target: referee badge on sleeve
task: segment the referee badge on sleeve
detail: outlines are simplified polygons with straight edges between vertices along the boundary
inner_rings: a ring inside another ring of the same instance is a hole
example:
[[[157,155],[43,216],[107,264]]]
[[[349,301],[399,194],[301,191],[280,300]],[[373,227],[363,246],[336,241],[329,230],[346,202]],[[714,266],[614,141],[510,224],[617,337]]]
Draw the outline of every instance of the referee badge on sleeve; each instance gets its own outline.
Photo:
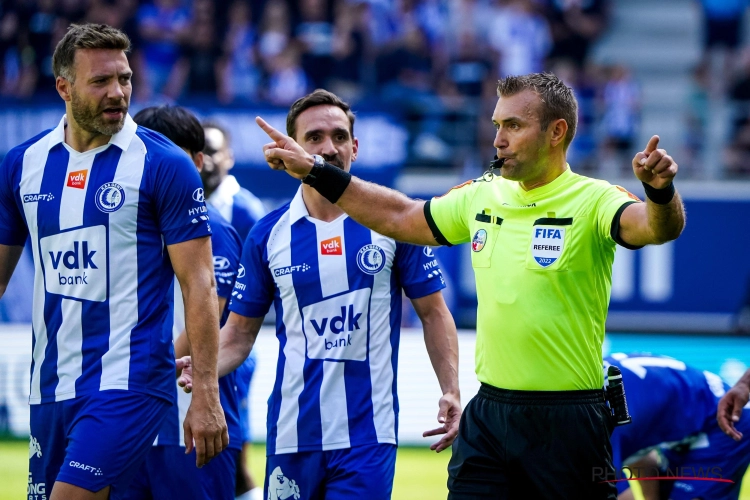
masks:
[[[473,252],[480,252],[484,247],[487,240],[487,231],[484,229],[478,229],[475,233],[472,239],[471,246]]]
[[[541,267],[545,268],[555,263],[561,255],[564,247],[566,228],[561,226],[541,226],[537,225],[532,227],[532,232],[531,253],[533,258]]]

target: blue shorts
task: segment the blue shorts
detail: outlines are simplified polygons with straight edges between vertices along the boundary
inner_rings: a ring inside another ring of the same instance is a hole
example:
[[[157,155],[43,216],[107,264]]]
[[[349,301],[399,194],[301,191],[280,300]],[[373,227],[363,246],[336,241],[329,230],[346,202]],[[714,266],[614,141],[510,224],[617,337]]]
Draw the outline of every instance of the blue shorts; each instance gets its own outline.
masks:
[[[353,499],[382,500],[390,500],[393,486],[397,446],[390,444],[376,444],[337,450],[272,455],[267,457],[264,498],[271,500],[299,498],[307,500],[349,500]]]
[[[65,482],[95,492],[111,485],[110,499],[119,499],[145,459],[171,404],[168,400],[145,394],[121,390],[108,390],[60,402],[30,405],[30,432],[29,485],[41,485],[50,495],[54,481]]]
[[[235,484],[236,466],[239,450],[232,448],[223,451],[200,469],[195,466],[196,458],[195,450],[188,455],[185,454],[185,448],[180,446],[153,446],[139,472],[131,483],[124,500],[154,500],[169,499],[192,500],[235,500]]]
[[[720,478],[730,480],[734,483],[699,480],[674,481],[669,498],[673,500],[691,500],[697,498],[704,500],[723,500],[738,499],[742,480],[750,462],[750,416],[746,410],[735,427],[745,435],[739,443],[723,433],[718,425],[707,434],[699,437],[690,449],[681,453],[671,449],[662,450],[664,456],[667,460],[668,473],[672,475],[687,476],[702,476],[715,479]]]
[[[243,444],[248,443],[252,441],[249,411],[249,393],[250,385],[256,365],[256,356],[252,352],[248,357],[236,370],[236,382],[237,394],[239,402],[239,417]]]

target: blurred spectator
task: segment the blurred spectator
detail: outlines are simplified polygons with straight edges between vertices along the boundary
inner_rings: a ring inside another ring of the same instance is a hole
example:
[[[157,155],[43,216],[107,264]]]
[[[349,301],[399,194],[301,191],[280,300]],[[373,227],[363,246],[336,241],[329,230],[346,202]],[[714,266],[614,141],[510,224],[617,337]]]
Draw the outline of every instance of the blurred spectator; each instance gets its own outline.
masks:
[[[275,2],[271,1],[266,4],[260,25],[260,35],[258,45],[259,53],[264,66],[267,70],[274,59],[284,51],[289,43],[290,39],[291,26],[289,10],[285,2],[277,1]]]
[[[176,64],[182,55],[182,49],[181,45],[189,35],[190,21],[190,11],[183,7],[180,0],[154,0],[153,4],[146,4],[141,6],[138,12],[138,25],[141,42],[140,52],[141,60],[140,68],[143,79],[136,90],[142,93],[142,98],[146,99],[155,94],[175,96],[179,93],[179,84]]]
[[[455,53],[450,59],[447,71],[447,76],[459,94],[468,97],[477,98],[481,95],[484,82],[491,73],[493,65],[488,52],[474,33],[464,31],[459,37]]]
[[[552,36],[554,45],[550,58],[555,59],[568,59],[574,61],[579,68],[583,68],[587,60],[591,45],[602,33],[607,26],[609,6],[607,0],[549,0],[547,16],[550,20]]]
[[[617,65],[611,68],[608,80],[604,86],[602,103],[604,110],[602,121],[604,139],[602,165],[605,175],[616,176],[630,170],[630,158],[638,130],[640,115],[640,91],[639,87],[626,67]]]
[[[279,106],[286,106],[290,105],[297,99],[310,91],[310,85],[305,73],[301,65],[299,51],[294,44],[289,44],[285,49],[272,60],[269,66],[269,73],[267,85],[267,98],[270,103]]]
[[[224,67],[224,75],[221,80],[222,84],[219,96],[222,101],[244,100],[253,102],[258,96],[261,73],[257,53],[257,34],[252,22],[252,11],[246,1],[238,0],[233,2],[230,8],[228,18],[228,31],[224,43],[224,52],[228,58],[227,63]]]
[[[328,0],[299,0],[299,21],[296,25],[294,32],[302,51],[301,61],[302,67],[309,78],[313,87],[317,88],[324,87],[333,67],[334,62],[333,55],[333,44],[334,28],[330,18],[331,10]]]
[[[748,0],[700,0],[703,13],[704,41],[704,59],[711,70],[717,77],[711,80],[711,90],[714,95],[721,95],[725,92],[726,81],[729,77],[736,52],[740,44],[741,39],[742,19],[748,4]]]
[[[597,100],[599,96],[599,69],[593,64],[588,65],[585,71],[580,71],[572,60],[557,60],[552,67],[552,72],[573,89],[578,103],[578,121],[575,139],[568,148],[568,159],[574,170],[579,173],[593,173],[598,165],[597,158],[597,145],[596,128],[598,121]]]
[[[215,33],[215,18],[214,5],[211,0],[195,0],[193,6],[193,20],[191,24],[189,41],[184,45],[182,52],[184,54],[176,66],[176,84],[177,94],[175,98],[185,92],[193,96],[201,96],[213,99],[217,94],[223,74],[223,69],[225,61]]]
[[[479,40],[487,40],[490,33],[490,27],[493,17],[493,11],[487,3],[479,0],[456,0],[448,3],[449,12],[447,22],[448,26],[447,41],[448,45],[455,47],[466,34],[473,36]],[[501,0],[495,0],[499,3],[506,3]]]
[[[363,3],[350,3],[342,0],[337,7],[332,46],[334,65],[329,82],[329,86],[332,91],[347,101],[354,101],[363,93],[363,84],[366,77],[364,73],[363,66],[369,58],[367,51],[368,37],[366,26],[366,18],[367,6]]]
[[[681,169],[680,174],[693,177],[700,172],[704,149],[708,140],[708,124],[710,117],[709,88],[709,73],[706,63],[701,63],[694,69],[691,80],[686,108],[685,123],[685,150],[684,159],[680,165]],[[750,93],[746,98],[750,99]]]
[[[538,13],[532,0],[512,0],[496,9],[490,25],[489,42],[499,55],[499,76],[520,75],[542,71],[546,57],[552,47],[549,27],[546,20]]]

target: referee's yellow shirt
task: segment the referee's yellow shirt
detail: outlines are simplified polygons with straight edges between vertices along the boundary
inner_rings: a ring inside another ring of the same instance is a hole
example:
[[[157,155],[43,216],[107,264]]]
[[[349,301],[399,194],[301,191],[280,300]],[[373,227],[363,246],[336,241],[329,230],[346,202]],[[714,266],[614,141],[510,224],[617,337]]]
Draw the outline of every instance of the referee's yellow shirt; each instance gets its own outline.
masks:
[[[552,182],[527,192],[518,183],[496,176],[490,181],[480,179],[471,181],[429,201],[425,209],[428,222],[443,244],[470,243],[478,295],[476,369],[479,381],[504,389],[553,391],[597,389],[602,387],[602,346],[611,286],[611,275],[616,243],[611,235],[613,221],[635,197],[620,187],[576,174],[568,169]]]

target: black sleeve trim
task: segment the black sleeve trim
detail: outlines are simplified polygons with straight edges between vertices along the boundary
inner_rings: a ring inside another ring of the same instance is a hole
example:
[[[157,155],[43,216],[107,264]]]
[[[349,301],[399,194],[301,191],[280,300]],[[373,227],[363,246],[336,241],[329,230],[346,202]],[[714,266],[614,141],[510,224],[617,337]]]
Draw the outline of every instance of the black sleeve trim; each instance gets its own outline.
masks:
[[[535,221],[533,225],[542,225],[563,226],[572,225],[573,221],[573,218],[540,218]]]
[[[623,204],[617,211],[612,220],[610,235],[613,240],[619,245],[627,249],[634,250],[639,249],[644,247],[642,246],[634,246],[627,243],[621,238],[619,233],[620,229],[620,219],[623,212],[629,205],[639,203],[635,201],[628,201]]]
[[[492,219],[493,218],[489,215],[485,214],[481,213],[483,214],[476,214],[475,219],[477,221],[487,223],[491,223]]]
[[[435,239],[440,245],[447,246],[453,246],[443,235],[437,226],[431,214],[430,210],[430,206],[431,200],[428,200],[424,205],[424,212],[425,218],[429,227],[430,228]]]

